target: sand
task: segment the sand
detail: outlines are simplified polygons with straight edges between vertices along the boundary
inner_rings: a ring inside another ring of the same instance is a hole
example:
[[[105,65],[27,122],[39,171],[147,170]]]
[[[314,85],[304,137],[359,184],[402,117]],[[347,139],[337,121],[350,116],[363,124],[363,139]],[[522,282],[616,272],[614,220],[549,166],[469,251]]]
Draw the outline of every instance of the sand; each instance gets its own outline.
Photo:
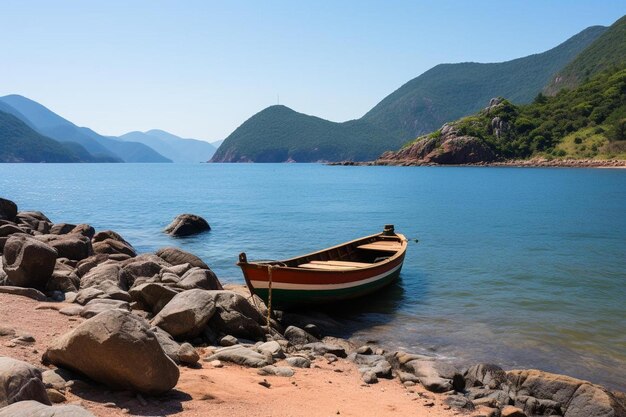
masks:
[[[207,362],[201,362],[201,368],[195,369],[181,367],[181,376],[175,390],[164,396],[152,397],[137,395],[127,391],[114,391],[97,384],[76,384],[66,392],[67,402],[79,404],[93,412],[97,417],[134,416],[261,416],[266,417],[335,416],[452,416],[461,414],[469,416],[483,414],[480,409],[470,413],[464,413],[450,408],[443,403],[445,396],[426,392],[421,386],[405,387],[397,380],[380,380],[379,384],[367,385],[362,383],[356,365],[343,359],[330,364],[324,359],[317,359],[311,369],[296,369],[294,377],[261,376],[253,369],[230,364],[217,369]],[[0,328],[13,328],[18,333],[28,333],[36,339],[34,343],[26,345],[11,343],[12,335],[0,336],[0,356],[7,356],[26,361],[43,369],[41,358],[51,340],[77,326],[83,319],[60,314],[57,310],[69,304],[63,303],[42,303],[23,297],[0,293]],[[270,383],[269,389],[260,384],[264,380]]]

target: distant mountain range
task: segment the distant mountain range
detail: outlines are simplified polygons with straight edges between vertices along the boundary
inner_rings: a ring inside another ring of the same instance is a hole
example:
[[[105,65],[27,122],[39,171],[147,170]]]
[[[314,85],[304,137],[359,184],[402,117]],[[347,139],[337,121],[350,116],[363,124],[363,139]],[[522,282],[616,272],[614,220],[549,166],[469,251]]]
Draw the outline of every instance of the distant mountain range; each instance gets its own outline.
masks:
[[[174,162],[205,162],[211,159],[217,148],[213,145],[205,141],[194,139],[188,139],[182,138],[162,130],[155,129],[144,132],[133,131],[116,138],[125,141],[141,143],[150,147]]]
[[[358,161],[376,159],[382,151],[396,149],[409,140],[436,129],[444,123],[478,111],[493,97],[502,96],[509,98],[512,102],[521,104],[530,102],[548,83],[557,72],[562,69],[606,31],[606,27],[594,26],[586,29],[549,51],[505,62],[485,64],[477,63],[442,64],[429,70],[405,84],[384,99],[360,119],[342,123],[334,123],[311,116],[306,116],[286,108],[278,112],[274,106],[257,113],[227,137],[213,157],[212,162],[281,162],[294,160],[298,162],[351,160]]]
[[[207,142],[193,139],[184,139],[161,130],[152,130],[144,133],[134,132],[118,137],[109,137],[101,135],[88,128],[77,126],[39,103],[19,95],[0,96],[0,112],[4,113],[1,122],[8,125],[0,125],[0,133],[4,134],[3,151],[6,158],[0,157],[0,162],[23,160],[27,161],[48,162],[201,162],[209,160],[215,151],[216,147]],[[14,120],[6,117],[7,114],[16,118],[31,130],[26,130],[20,127],[20,140],[15,140],[15,146],[29,138],[29,144],[39,143],[47,152],[39,152],[35,147],[28,156],[28,149],[10,149],[12,143],[8,134],[14,127]],[[51,147],[44,144],[43,139],[52,140],[63,145],[60,147]],[[52,159],[46,161],[46,156]]]

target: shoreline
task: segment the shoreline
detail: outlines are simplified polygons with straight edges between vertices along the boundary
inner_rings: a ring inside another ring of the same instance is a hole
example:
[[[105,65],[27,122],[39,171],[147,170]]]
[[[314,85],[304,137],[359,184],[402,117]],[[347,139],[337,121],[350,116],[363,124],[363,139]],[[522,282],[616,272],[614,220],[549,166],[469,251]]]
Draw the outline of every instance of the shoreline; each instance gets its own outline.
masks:
[[[554,159],[550,160],[543,158],[535,158],[526,160],[514,160],[460,164],[439,164],[417,160],[381,160],[358,162],[349,161],[331,162],[326,164],[330,166],[406,166],[435,167],[505,167],[528,168],[589,168],[612,169],[626,169],[626,160],[615,160],[577,159]]]
[[[199,416],[214,413],[225,416],[250,415],[300,416],[337,414],[348,415],[425,415],[441,417],[462,413],[495,417],[515,412],[517,416],[544,414],[582,416],[591,406],[596,415],[626,417],[626,394],[571,377],[531,369],[506,371],[494,364],[468,364],[459,368],[435,356],[387,349],[379,343],[330,337],[311,315],[275,311],[269,327],[266,322],[267,307],[243,286],[222,285],[209,266],[196,256],[173,247],[139,255],[128,241],[113,231],[96,231],[90,226],[53,223],[41,212],[18,212],[16,204],[0,198],[0,252],[4,252],[0,269],[0,355],[24,362],[42,371],[48,397],[59,403],[80,405],[99,417],[158,412],[167,415]],[[139,339],[122,351],[126,352],[142,340],[159,340],[154,355],[163,357],[147,382],[159,384],[160,365],[176,367],[176,383],[160,390],[158,394],[144,388],[142,382],[122,390],[110,381],[131,369],[141,374],[140,362],[130,363],[102,348],[102,343],[72,351],[67,341],[89,332],[90,326],[103,321],[110,338]],[[17,273],[42,266],[39,262],[29,263],[34,252],[39,260],[51,255],[53,269],[44,284],[30,283],[34,276]],[[79,357],[91,354],[107,365],[95,373]],[[56,386],[45,378],[52,373],[67,379]],[[123,334],[128,327],[141,329],[136,334]],[[566,399],[559,394],[564,388],[571,392]],[[259,397],[266,399],[260,406]]]

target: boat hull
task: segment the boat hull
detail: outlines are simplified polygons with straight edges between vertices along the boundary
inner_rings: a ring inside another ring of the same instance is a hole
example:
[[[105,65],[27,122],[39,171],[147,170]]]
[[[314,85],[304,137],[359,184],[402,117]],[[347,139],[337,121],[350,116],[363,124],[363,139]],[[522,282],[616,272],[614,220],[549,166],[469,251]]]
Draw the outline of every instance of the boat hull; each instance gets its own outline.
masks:
[[[404,261],[404,253],[391,262],[370,268],[341,271],[310,271],[297,268],[269,267],[269,265],[249,264],[241,265],[248,287],[267,304],[270,297],[270,268],[271,270],[271,291],[272,305],[277,308],[286,308],[300,305],[313,304],[326,304],[361,297],[372,293],[394,282],[399,276]]]

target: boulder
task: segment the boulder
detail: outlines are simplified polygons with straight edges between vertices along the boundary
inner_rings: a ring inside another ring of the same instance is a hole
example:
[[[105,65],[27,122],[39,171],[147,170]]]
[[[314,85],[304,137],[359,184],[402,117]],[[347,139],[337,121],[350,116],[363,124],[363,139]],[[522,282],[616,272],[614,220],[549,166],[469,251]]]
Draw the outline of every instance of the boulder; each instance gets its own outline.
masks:
[[[14,202],[4,198],[0,198],[0,220],[7,220],[12,222],[15,221],[18,211],[17,206]]]
[[[288,326],[284,333],[284,336],[292,345],[297,346],[306,345],[304,344],[319,342],[319,340],[304,330],[298,327],[294,326]]]
[[[251,367],[262,367],[271,364],[271,356],[266,356],[250,348],[240,345],[236,345],[234,346],[224,347],[216,350],[213,354],[203,359],[204,361],[209,362],[216,360],[235,363],[241,365]]]
[[[209,290],[222,290],[223,288],[216,276],[210,269],[206,269],[194,267],[185,272],[180,281],[175,285],[178,287],[184,289],[192,289],[199,288]]]
[[[116,240],[110,239],[106,239],[106,240],[93,243],[93,252],[97,254],[124,255],[131,257],[135,257],[136,253],[135,249],[130,245]]]
[[[158,276],[163,268],[167,266],[168,264],[160,258],[152,254],[143,254],[123,262],[123,270],[126,275],[130,286],[139,278],[151,279]]]
[[[501,389],[503,385],[507,383],[507,376],[505,371],[499,366],[492,364],[478,364],[472,366],[466,371],[464,375],[467,387],[483,386],[495,390]]]
[[[83,322],[73,330],[54,341],[44,354],[44,360],[54,364],[83,374],[94,380],[115,388],[128,389],[142,393],[158,395],[168,391],[176,385],[179,377],[178,367],[164,352],[156,336],[145,321],[128,312],[113,308]]]
[[[55,405],[53,406],[45,405],[35,401],[22,401],[0,409],[0,417],[96,417],[92,413],[82,407],[75,405]]]
[[[155,254],[173,266],[180,265],[187,263],[194,267],[197,267],[205,269],[209,269],[206,263],[205,263],[198,257],[190,253],[177,248],[171,247],[167,247],[158,250]]]
[[[91,287],[93,288],[87,288],[79,290],[76,295],[74,302],[75,302],[81,305],[85,305],[90,301],[97,298],[106,298],[107,294],[103,291],[99,289]]]
[[[165,228],[164,232],[172,236],[180,237],[194,235],[211,229],[207,221],[203,218],[199,216],[191,214],[180,214]]]
[[[127,311],[130,311],[130,306],[128,302],[118,300],[108,299],[94,299],[85,304],[79,315],[84,318],[90,318],[100,313],[114,309],[119,309]]]
[[[122,272],[121,266],[117,263],[108,261],[93,268],[81,278],[80,285],[81,290],[87,288],[93,288],[98,289],[106,293],[109,298],[118,299],[125,301],[131,301],[130,297],[126,291],[128,288],[128,283],[126,277]]]
[[[256,347],[256,350],[265,355],[271,355],[273,358],[278,359],[285,358],[284,352],[281,346],[278,342],[272,340],[267,342],[263,343]]]
[[[66,258],[75,261],[79,261],[91,256],[93,251],[91,241],[87,237],[77,234],[64,234],[60,235],[54,234],[49,234],[45,235],[40,235],[35,238],[47,244],[57,250],[58,257]]]
[[[32,237],[24,235],[13,235],[7,241],[3,253],[3,268],[7,276],[7,280],[9,284],[22,287],[28,287],[44,289],[48,280],[51,276],[54,269],[57,256],[57,251],[48,245]]]
[[[458,369],[449,363],[443,361],[423,360],[418,359],[407,362],[402,367],[403,370],[410,372],[417,376],[424,387],[429,390],[435,392],[445,392],[453,389],[457,391],[463,391],[465,386],[465,382],[463,377]]]
[[[306,350],[310,350],[312,354],[319,356],[330,354],[343,358],[347,356],[344,348],[336,345],[328,344],[320,342],[316,342],[314,343],[310,343],[302,346],[302,349]]]
[[[95,233],[95,229],[91,226],[88,224],[80,224],[76,226],[70,231],[67,233],[74,234],[79,234],[91,239],[94,237]]]
[[[214,297],[209,291],[197,289],[182,292],[173,297],[154,318],[151,324],[160,327],[175,338],[187,338],[197,336],[203,329],[216,311],[216,302]]]
[[[532,415],[559,412],[565,417],[598,417],[602,416],[621,417],[626,417],[626,404],[614,393],[609,391],[603,387],[581,380],[563,375],[559,375],[537,370],[513,370],[507,372],[509,395],[514,399],[516,407],[520,408],[527,414]]]
[[[53,224],[50,230],[50,234],[61,235],[70,233],[76,226],[77,225],[66,223],[56,223],[54,224]]]
[[[193,346],[188,343],[178,344],[171,336],[161,329],[157,327],[152,327],[151,330],[153,331],[167,356],[178,364],[194,365],[199,361],[200,357],[193,347]]]
[[[368,372],[374,372],[378,378],[392,378],[392,368],[390,363],[381,355],[362,355],[364,354],[353,353],[348,356],[348,359],[357,364],[361,373]]]
[[[41,371],[28,363],[7,357],[0,357],[0,410],[10,404],[22,401],[33,400],[43,404],[50,404],[42,378]]]
[[[58,261],[52,275],[46,285],[46,291],[50,292],[52,291],[73,292],[79,291],[80,283],[80,279],[71,267],[61,264]]]
[[[268,365],[259,369],[257,373],[260,375],[264,376],[273,375],[271,376],[291,377],[295,374],[294,370],[288,367],[280,366]]]
[[[152,313],[156,314],[160,312],[166,304],[170,302],[174,296],[175,296],[179,293],[172,288],[159,283],[147,282],[135,286],[129,290],[129,294],[132,300],[141,303],[144,307],[149,308]]]
[[[76,274],[80,277],[82,277],[88,272],[95,267],[109,260],[110,255],[106,254],[96,254],[89,257],[78,262],[76,266]]]
[[[258,340],[264,338],[265,332],[262,327],[265,323],[265,318],[248,301],[245,297],[232,291],[221,290],[219,291],[207,291],[213,299],[216,310],[209,322],[209,327],[218,332],[224,334],[229,334],[237,337],[254,340]]]
[[[14,224],[4,224],[0,226],[0,238],[5,238],[10,236],[14,234],[17,234],[22,233],[27,234],[27,230],[18,226]]]
[[[294,356],[286,359],[287,364],[288,364],[293,367],[300,368],[310,368],[311,364],[310,360],[304,357],[298,356]]]
[[[18,212],[16,218],[16,222],[20,225],[26,226],[34,231],[40,234],[48,234],[51,228],[52,223],[43,213],[36,211],[30,211],[28,212]]]

